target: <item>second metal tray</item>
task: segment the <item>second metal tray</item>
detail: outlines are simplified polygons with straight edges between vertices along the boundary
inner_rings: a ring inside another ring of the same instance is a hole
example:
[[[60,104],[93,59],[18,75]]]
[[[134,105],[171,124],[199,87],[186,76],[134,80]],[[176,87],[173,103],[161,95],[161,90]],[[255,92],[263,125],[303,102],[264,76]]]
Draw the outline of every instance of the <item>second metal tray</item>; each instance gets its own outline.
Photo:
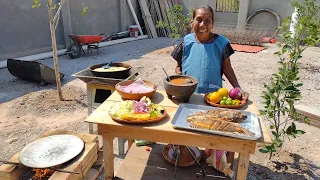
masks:
[[[188,125],[187,118],[188,116],[200,111],[204,111],[208,110],[217,109],[217,107],[208,106],[191,104],[184,104],[184,103],[179,105],[178,109],[175,114],[172,120],[171,124],[172,124],[174,128],[178,128],[183,129],[197,131],[220,135],[238,138],[251,140],[255,140],[260,138],[261,136],[261,129],[260,122],[257,115],[254,113],[248,111],[238,110],[242,112],[242,113],[247,115],[247,119],[239,123],[239,125],[254,133],[254,136],[250,136],[238,134],[219,131],[202,129],[192,128]]]

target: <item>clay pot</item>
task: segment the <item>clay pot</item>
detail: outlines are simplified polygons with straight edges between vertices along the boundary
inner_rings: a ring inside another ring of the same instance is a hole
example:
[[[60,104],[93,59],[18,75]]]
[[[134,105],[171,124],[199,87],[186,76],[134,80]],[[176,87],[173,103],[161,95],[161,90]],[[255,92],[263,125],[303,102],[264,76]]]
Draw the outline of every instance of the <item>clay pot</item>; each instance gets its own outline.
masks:
[[[155,84],[153,82],[149,81],[143,80],[146,85],[154,89],[153,91],[146,93],[129,93],[125,92],[120,89],[119,90],[119,86],[127,86],[135,82],[137,80],[126,80],[121,82],[120,82],[115,85],[115,87],[117,91],[122,98],[126,100],[135,100],[139,101],[143,96],[150,98],[155,94],[157,88]]]
[[[184,167],[191,166],[195,164],[196,162],[190,154],[185,146],[179,146],[180,151],[180,155],[178,161],[177,166]],[[174,149],[172,146],[172,144],[169,144],[163,148],[162,153],[163,157],[170,163],[174,165],[175,165],[176,160],[174,156]],[[200,161],[202,157],[202,153],[198,148],[194,147],[189,147],[192,154],[196,157],[198,161]],[[176,147],[177,148],[178,148],[177,144]],[[196,151],[198,152],[195,152]]]
[[[174,76],[169,76],[169,78],[165,78],[163,81],[165,90],[169,99],[172,99],[173,96],[179,99],[184,100],[182,101],[186,103],[189,102],[190,97],[194,92],[197,86],[198,82],[194,77],[185,75],[172,75]],[[174,84],[169,81],[172,81],[173,79],[177,79],[179,78],[186,79],[186,83],[180,84]]]

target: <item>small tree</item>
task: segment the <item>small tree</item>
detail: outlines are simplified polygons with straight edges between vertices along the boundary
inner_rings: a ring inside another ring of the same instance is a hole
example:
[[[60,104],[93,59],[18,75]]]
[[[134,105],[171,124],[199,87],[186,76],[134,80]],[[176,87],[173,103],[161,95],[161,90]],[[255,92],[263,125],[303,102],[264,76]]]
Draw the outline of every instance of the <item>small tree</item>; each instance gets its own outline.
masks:
[[[314,0],[304,0],[304,4],[300,4],[296,1],[292,1],[292,5],[297,9],[297,16],[296,23],[294,26],[295,32],[290,32],[289,27],[291,22],[290,18],[285,19],[280,29],[283,33],[281,35],[283,41],[278,44],[281,51],[275,52],[279,57],[279,62],[280,67],[278,73],[273,75],[270,83],[264,85],[265,89],[262,93],[262,97],[265,105],[263,110],[259,112],[271,123],[270,127],[273,137],[271,145],[265,145],[264,148],[260,149],[260,152],[265,153],[270,153],[270,159],[273,153],[276,153],[286,139],[291,137],[296,138],[297,136],[305,133],[304,131],[298,130],[294,121],[303,120],[309,123],[310,121],[305,117],[302,118],[296,111],[294,104],[302,97],[299,89],[303,84],[299,82],[299,73],[298,60],[302,57],[302,53],[306,48],[308,46],[313,46],[320,42],[320,22],[318,14],[320,8],[316,5]]]
[[[170,29],[170,33],[169,37],[173,38],[176,40],[179,38],[183,37],[189,33],[190,31],[190,26],[192,18],[192,13],[193,9],[190,11],[189,12],[187,16],[184,16],[182,11],[183,9],[181,5],[175,5],[171,7],[167,13],[170,21],[170,24],[163,21],[157,21],[156,26],[158,28],[168,28]]]
[[[55,74],[57,87],[58,92],[60,100],[64,100],[62,93],[61,86],[60,76],[59,69],[57,51],[57,46],[56,42],[55,29],[56,29],[59,22],[59,20],[61,12],[62,7],[66,0],[59,0],[61,1],[57,4],[53,3],[53,1],[51,0],[47,0],[47,4],[49,20],[50,29],[52,42],[53,55],[54,65]],[[33,0],[33,3],[32,8],[39,8],[41,5],[38,0]],[[83,7],[81,15],[82,14],[83,16],[86,11],[87,11],[88,7]]]

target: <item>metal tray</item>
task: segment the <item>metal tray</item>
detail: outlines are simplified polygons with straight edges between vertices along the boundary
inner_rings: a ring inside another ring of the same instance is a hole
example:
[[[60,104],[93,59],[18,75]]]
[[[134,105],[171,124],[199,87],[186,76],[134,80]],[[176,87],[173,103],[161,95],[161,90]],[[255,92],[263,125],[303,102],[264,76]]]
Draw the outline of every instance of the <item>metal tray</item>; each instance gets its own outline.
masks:
[[[71,75],[78,78],[88,84],[98,84],[114,86],[118,83],[124,80],[130,80],[135,78],[138,74],[138,72],[143,68],[139,67],[132,67],[130,71],[129,72],[128,77],[123,79],[107,78],[94,76],[91,72],[89,68],[86,69]]]
[[[204,132],[208,133],[215,134],[232,137],[244,139],[253,140],[259,139],[261,136],[261,129],[260,122],[257,115],[254,113],[248,111],[238,110],[240,111],[244,114],[246,114],[248,118],[240,123],[238,124],[241,126],[249,130],[254,133],[254,136],[250,136],[231,133],[212,130],[208,130],[202,129],[191,128],[186,120],[188,116],[200,111],[212,110],[213,109],[218,109],[217,107],[207,106],[202,105],[188,104],[183,103],[181,104],[180,104],[171,122],[172,126],[175,128]]]

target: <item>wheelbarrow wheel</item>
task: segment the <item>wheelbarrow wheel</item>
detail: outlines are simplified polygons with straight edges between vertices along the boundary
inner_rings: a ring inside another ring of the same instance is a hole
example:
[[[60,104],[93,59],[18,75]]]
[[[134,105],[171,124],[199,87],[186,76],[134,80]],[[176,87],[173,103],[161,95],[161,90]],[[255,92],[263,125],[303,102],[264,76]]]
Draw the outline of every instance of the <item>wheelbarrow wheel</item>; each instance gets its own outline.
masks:
[[[67,49],[67,53],[70,57],[72,59],[79,58],[81,54],[81,46],[75,43],[73,43],[69,45]]]

